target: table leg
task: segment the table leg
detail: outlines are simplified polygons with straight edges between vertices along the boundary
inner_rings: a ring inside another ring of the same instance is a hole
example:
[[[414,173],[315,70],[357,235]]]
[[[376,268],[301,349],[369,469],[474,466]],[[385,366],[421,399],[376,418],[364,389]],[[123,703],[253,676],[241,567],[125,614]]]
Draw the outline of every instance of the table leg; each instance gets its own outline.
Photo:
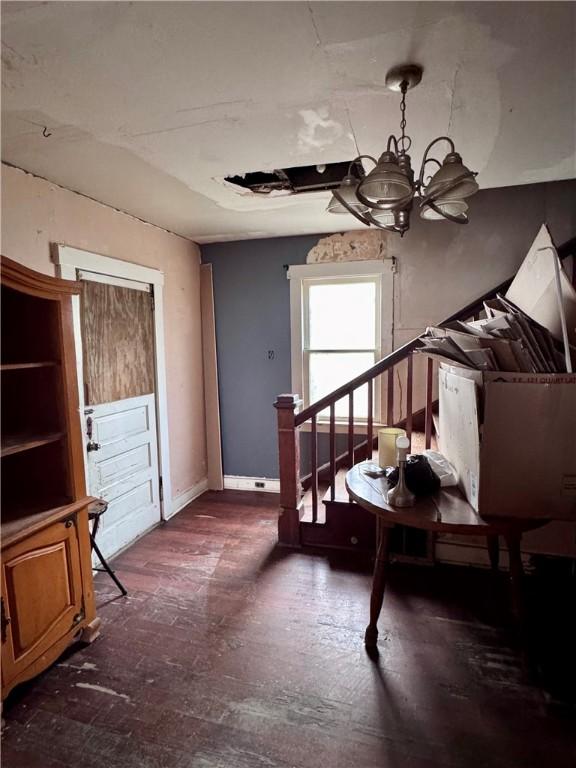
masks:
[[[377,548],[373,577],[370,605],[370,621],[365,633],[365,645],[369,648],[374,648],[377,644],[378,633],[377,624],[383,602],[386,580],[389,549],[389,542],[390,528],[386,526],[379,521]]]
[[[487,536],[487,543],[490,561],[492,570],[497,572],[499,569],[499,537],[496,535]]]
[[[516,619],[521,619],[523,612],[523,598],[522,593],[523,569],[520,546],[521,540],[521,534],[514,533],[506,535],[506,540],[509,553],[512,610],[513,614]]]

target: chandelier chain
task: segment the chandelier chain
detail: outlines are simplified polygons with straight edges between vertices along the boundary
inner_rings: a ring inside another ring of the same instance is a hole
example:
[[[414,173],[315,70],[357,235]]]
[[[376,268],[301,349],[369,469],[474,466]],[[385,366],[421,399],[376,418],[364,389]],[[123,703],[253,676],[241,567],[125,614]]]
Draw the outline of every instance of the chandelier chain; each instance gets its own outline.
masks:
[[[407,137],[405,132],[406,124],[406,94],[408,86],[407,82],[403,81],[401,85],[401,89],[402,97],[400,105],[401,115],[400,127],[401,129],[401,135],[399,143],[402,152],[406,152],[408,148],[406,146],[407,139],[411,144],[411,140]]]

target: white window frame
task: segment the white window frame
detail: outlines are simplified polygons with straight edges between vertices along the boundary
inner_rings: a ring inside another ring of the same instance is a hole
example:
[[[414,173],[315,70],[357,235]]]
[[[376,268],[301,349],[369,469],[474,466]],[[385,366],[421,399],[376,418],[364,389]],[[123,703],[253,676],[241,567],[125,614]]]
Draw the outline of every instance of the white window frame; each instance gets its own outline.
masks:
[[[292,392],[301,396],[304,401],[304,407],[308,407],[307,362],[308,356],[304,350],[305,322],[304,312],[306,304],[306,293],[310,285],[320,280],[331,280],[342,283],[367,277],[375,279],[377,287],[376,310],[379,320],[376,336],[377,338],[376,361],[392,351],[393,317],[393,285],[394,263],[392,259],[380,261],[365,261],[299,265],[292,266],[288,269],[287,276],[290,282],[291,334],[291,358]],[[376,387],[374,394],[374,424],[382,423],[381,415],[381,387]],[[355,424],[366,424],[366,418],[355,418]],[[341,418],[336,423],[343,425],[348,421]]]

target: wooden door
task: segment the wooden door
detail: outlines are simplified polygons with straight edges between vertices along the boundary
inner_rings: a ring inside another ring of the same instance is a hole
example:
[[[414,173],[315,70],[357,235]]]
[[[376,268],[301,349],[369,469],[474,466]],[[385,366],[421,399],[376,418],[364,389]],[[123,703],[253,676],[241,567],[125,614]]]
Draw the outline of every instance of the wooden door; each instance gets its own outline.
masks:
[[[5,682],[11,680],[32,664],[84,620],[83,592],[78,539],[76,524],[76,515],[58,522],[6,549],[2,557],[2,656],[3,678]]]
[[[88,452],[88,483],[92,494],[107,501],[108,507],[101,520],[98,536],[98,544],[105,557],[116,553],[160,520],[157,439],[154,394],[91,406],[87,417],[87,434],[91,434],[91,441],[100,448]]]
[[[109,506],[101,521],[98,544],[106,557],[112,555],[127,545],[161,519],[154,381],[155,383],[153,304],[149,285],[87,273],[79,272],[83,288],[81,308],[85,405],[85,437],[89,494],[108,500]]]

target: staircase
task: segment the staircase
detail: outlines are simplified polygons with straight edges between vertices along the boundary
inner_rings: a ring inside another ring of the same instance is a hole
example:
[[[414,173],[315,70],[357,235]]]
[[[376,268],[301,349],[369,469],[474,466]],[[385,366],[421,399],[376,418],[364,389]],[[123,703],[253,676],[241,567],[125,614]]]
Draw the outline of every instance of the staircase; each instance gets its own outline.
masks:
[[[414,338],[363,373],[301,411],[299,395],[280,394],[273,405],[277,408],[280,481],[280,513],[278,523],[278,542],[290,546],[317,546],[350,549],[372,549],[375,532],[375,517],[349,500],[344,483],[346,471],[357,462],[373,457],[375,435],[381,426],[400,426],[405,429],[414,453],[434,446],[437,364],[433,360],[412,354],[419,345],[418,338]],[[447,323],[452,321],[478,319],[483,311],[483,302],[505,292],[512,281],[512,277],[442,321]],[[361,422],[354,418],[354,393],[362,387],[367,387],[368,417]],[[335,404],[344,397],[348,402],[348,418],[344,424],[335,422]],[[558,247],[558,255],[563,260],[570,256],[576,258],[576,237]],[[380,424],[374,420],[374,396],[378,391],[386,423]],[[413,546],[424,560],[430,560],[432,543],[417,543]],[[309,440],[309,460],[306,467],[301,467],[300,448],[303,439]],[[320,420],[320,414],[327,410],[329,418]],[[324,463],[320,463],[322,452],[326,454]],[[337,445],[344,439],[345,450]],[[572,278],[576,280],[576,267]]]

